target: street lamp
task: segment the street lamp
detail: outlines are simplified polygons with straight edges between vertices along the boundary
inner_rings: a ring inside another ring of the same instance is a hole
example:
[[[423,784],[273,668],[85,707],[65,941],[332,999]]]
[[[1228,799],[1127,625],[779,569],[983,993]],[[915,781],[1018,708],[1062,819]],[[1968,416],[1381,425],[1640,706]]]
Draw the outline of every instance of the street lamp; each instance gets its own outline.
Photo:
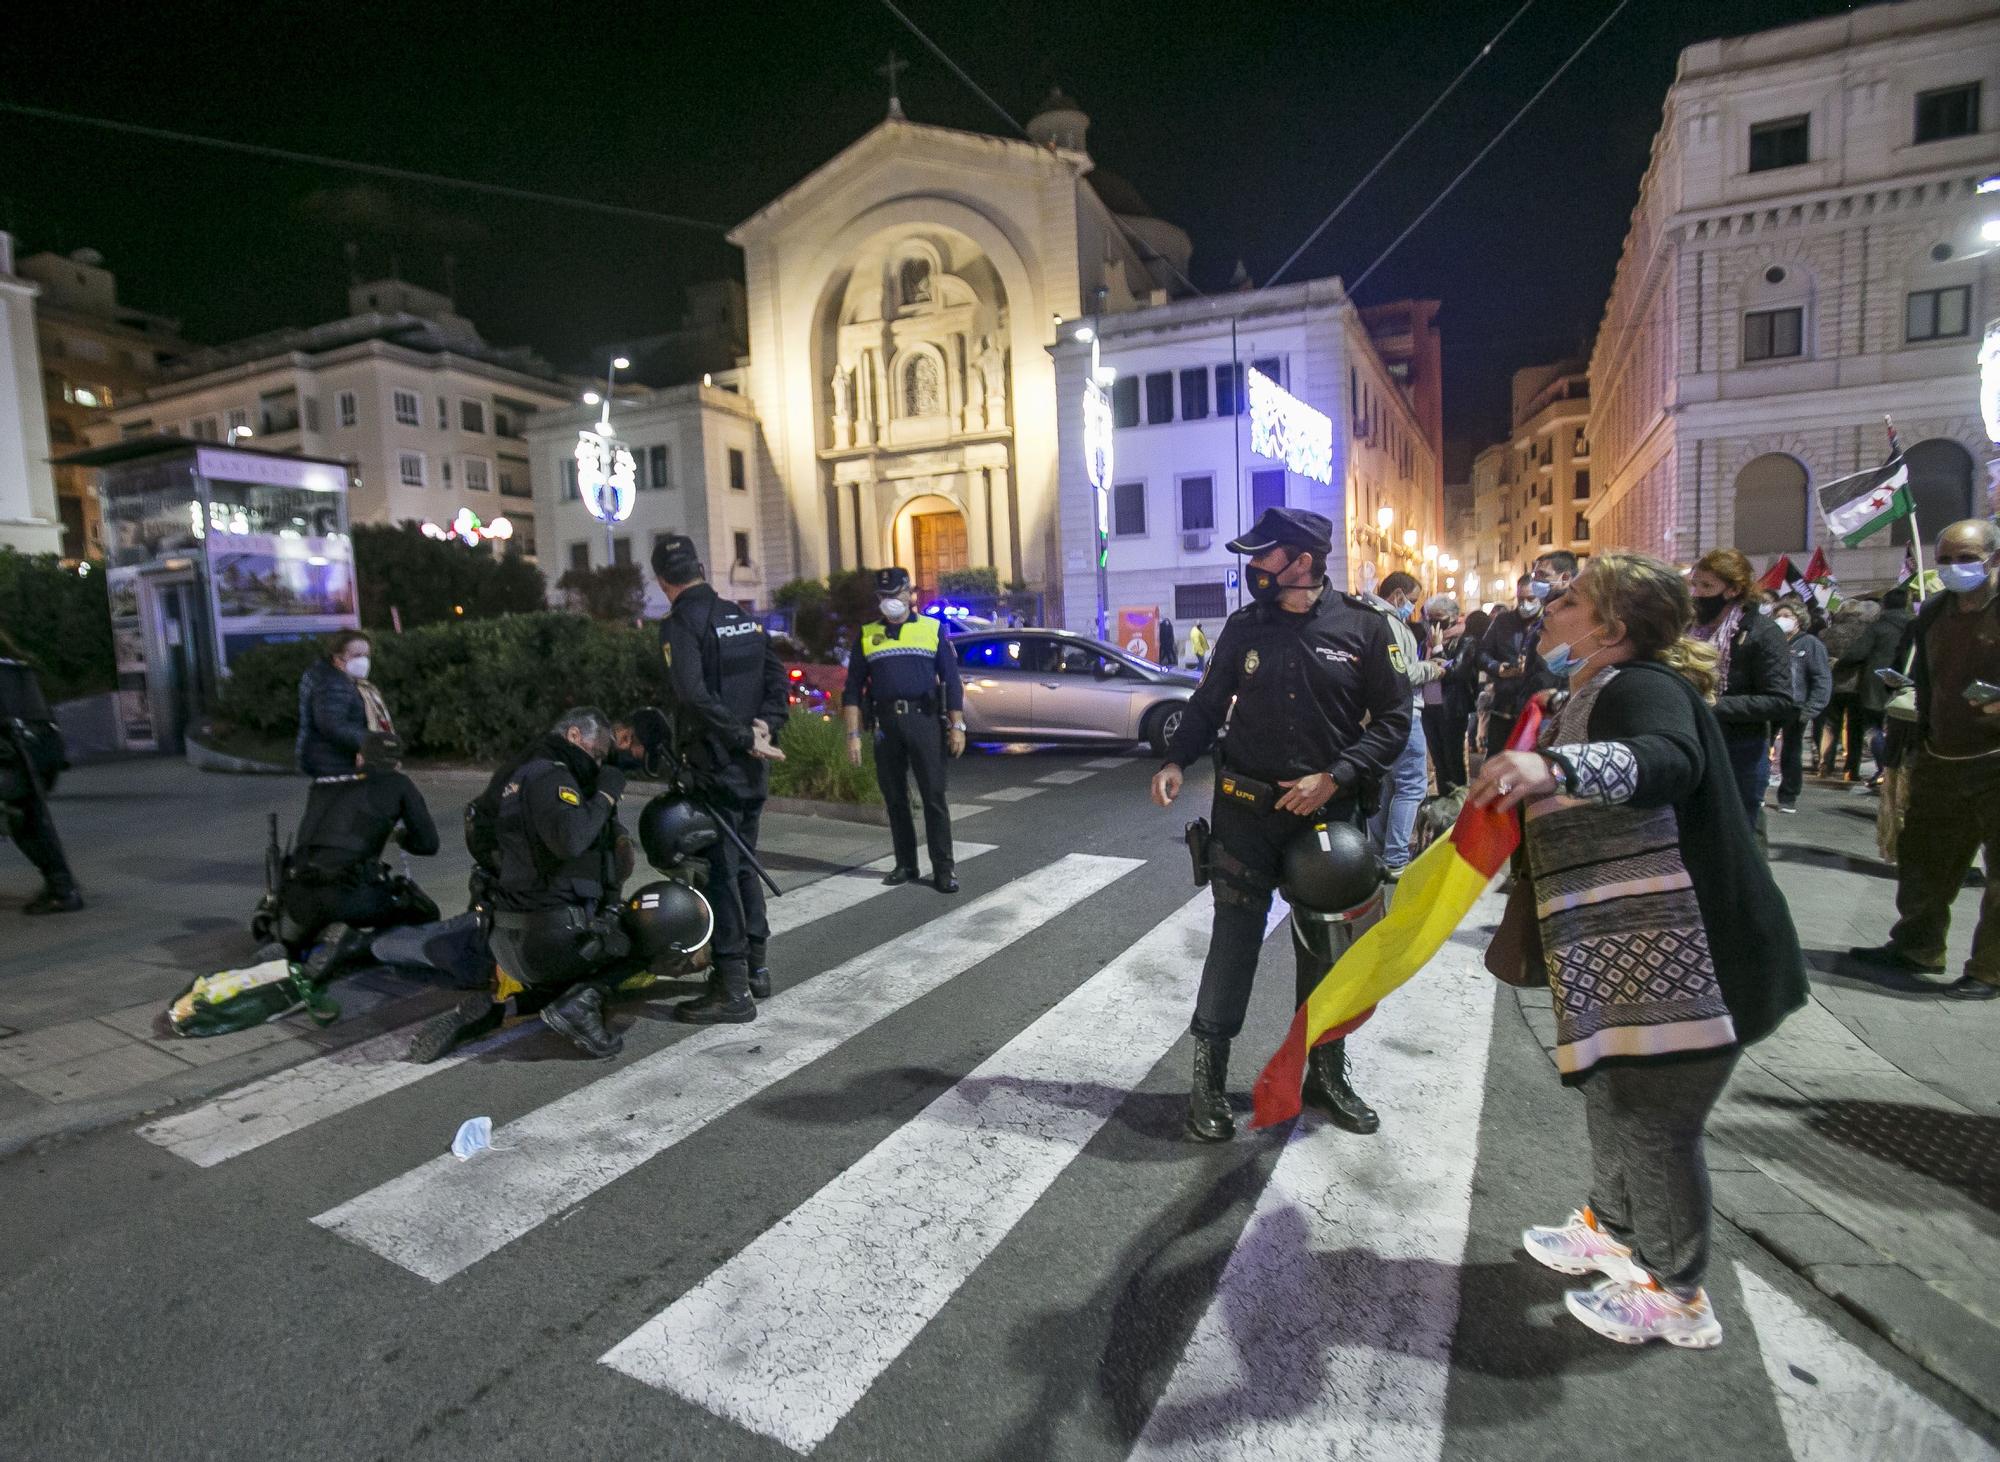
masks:
[[[620,355],[612,358],[607,371],[607,385],[602,400],[602,412],[600,418],[600,429],[608,426],[611,401],[614,388],[615,376],[618,371],[629,369],[631,363],[627,357]]]
[[[235,447],[240,440],[247,440],[254,436],[253,429],[246,425],[231,426],[226,434],[228,447]]]
[[[1379,531],[1386,539],[1394,520],[1395,512],[1392,506],[1384,505],[1378,509],[1376,516]]]
[[[1412,528],[1404,530],[1402,537],[1402,541],[1406,550],[1414,550],[1418,541],[1418,531]]]

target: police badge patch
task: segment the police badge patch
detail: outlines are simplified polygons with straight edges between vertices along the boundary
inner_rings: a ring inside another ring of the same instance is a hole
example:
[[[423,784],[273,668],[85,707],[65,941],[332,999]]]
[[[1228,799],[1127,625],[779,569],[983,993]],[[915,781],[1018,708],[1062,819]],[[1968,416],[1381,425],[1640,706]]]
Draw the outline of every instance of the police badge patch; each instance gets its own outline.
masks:
[[[1246,675],[1252,674],[1257,670],[1260,663],[1259,655],[1257,650],[1251,649],[1245,655],[1242,668]]]
[[[1397,672],[1407,675],[1408,671],[1407,663],[1401,645],[1392,640],[1388,647],[1388,654],[1392,665]]]

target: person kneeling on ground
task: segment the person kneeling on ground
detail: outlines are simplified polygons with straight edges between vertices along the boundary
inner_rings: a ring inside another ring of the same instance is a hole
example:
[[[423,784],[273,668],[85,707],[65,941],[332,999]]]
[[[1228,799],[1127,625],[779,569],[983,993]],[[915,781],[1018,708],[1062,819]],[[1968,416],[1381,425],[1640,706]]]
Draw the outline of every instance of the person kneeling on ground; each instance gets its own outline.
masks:
[[[594,1058],[609,1058],[622,1049],[622,1038],[606,1029],[603,1016],[608,983],[631,949],[615,918],[623,879],[618,849],[622,837],[616,816],[626,774],[606,761],[613,749],[612,722],[594,706],[567,710],[501,788],[496,824],[498,872],[488,893],[492,911],[491,950],[498,967],[495,990],[474,995],[423,1025],[412,1042],[411,1060],[434,1061],[461,1040],[498,1028],[507,996],[518,994],[542,1001],[541,1020]]]
[[[440,917],[438,907],[407,877],[393,874],[380,858],[393,834],[405,852],[428,857],[439,851],[440,839],[422,794],[398,766],[399,744],[391,735],[367,733],[353,771],[314,778],[280,891],[278,934],[292,959],[314,950],[308,965],[316,979],[325,980],[340,962],[360,952],[370,932],[400,925],[429,923]]]

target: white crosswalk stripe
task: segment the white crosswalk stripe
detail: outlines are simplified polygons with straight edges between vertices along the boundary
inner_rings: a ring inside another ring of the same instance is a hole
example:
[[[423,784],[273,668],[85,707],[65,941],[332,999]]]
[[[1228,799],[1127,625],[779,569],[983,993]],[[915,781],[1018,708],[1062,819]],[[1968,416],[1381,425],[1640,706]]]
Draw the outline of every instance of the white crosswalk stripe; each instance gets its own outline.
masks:
[[[602,1358],[616,1370],[687,1398],[804,1453],[820,1443],[1039,1199],[1186,1028],[1194,975],[1205,952],[1213,900],[1203,893],[1186,903],[937,1100],[689,1293]]]
[[[527,1021],[426,1066],[403,1059],[417,1025],[411,1025],[257,1079],[219,1097],[138,1128],[138,1135],[204,1168],[251,1151],[375,1099],[478,1058],[543,1027]],[[862,866],[863,872],[837,875],[795,888],[768,903],[768,921],[774,938],[890,892],[874,874],[886,873],[895,862],[892,854]],[[961,864],[994,850],[994,844],[959,841],[955,850]]]
[[[1083,768],[1094,771],[1115,769],[1135,763],[1136,758],[1122,756],[1091,759],[1081,764]]]
[[[462,1163],[446,1154],[314,1218],[314,1222],[432,1281],[443,1281],[528,1232],[884,1018],[985,960],[1134,869],[1142,860],[1072,853],[776,997],[762,1007],[754,1028],[708,1027],[537,1110],[494,1134],[503,1160]]]
[[[1419,1462],[1439,1457],[1444,1441],[1446,1385],[1467,1233],[1495,987],[1474,950],[1454,942],[1379,1010],[1353,1041],[1371,1100],[1386,1115],[1381,1133],[1361,1141],[1309,1119],[1293,1132],[1225,1268],[1218,1289],[1131,1454],[1135,1462],[1317,1462],[1327,1458]],[[1497,918],[1499,904],[1491,895],[1481,913]]]
[[[1035,779],[1038,784],[1053,786],[1071,785],[1086,780],[1097,773],[1092,771],[1076,769],[1064,769],[1048,773]]]
[[[1039,795],[1048,789],[1038,786],[1013,786],[990,790],[976,794],[984,800],[994,802],[1017,802]]]

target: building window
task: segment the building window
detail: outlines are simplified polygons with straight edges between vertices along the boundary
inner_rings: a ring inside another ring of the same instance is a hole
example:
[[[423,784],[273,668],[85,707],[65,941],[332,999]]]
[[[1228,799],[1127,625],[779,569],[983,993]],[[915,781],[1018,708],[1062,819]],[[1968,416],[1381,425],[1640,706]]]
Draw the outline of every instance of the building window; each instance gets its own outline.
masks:
[[[306,431],[316,433],[321,430],[321,423],[318,398],[312,396],[307,396],[302,399],[303,423]]]
[[[1269,508],[1286,506],[1286,473],[1284,469],[1255,470],[1251,475],[1251,505],[1253,520]]]
[[[1748,362],[1797,357],[1802,354],[1802,307],[1749,312],[1744,317],[1743,359]]]
[[[561,463],[563,482],[562,496],[565,501],[575,501],[580,499],[580,482],[577,464],[573,458],[564,458]]]
[[[1573,541],[1587,542],[1590,538],[1589,523],[1586,514],[1579,511],[1574,516],[1572,536]]]
[[[355,391],[341,391],[336,394],[336,417],[338,426],[342,428],[354,428],[358,423],[358,401]]]
[[[1251,368],[1264,375],[1275,384],[1283,385],[1282,358],[1278,357],[1256,359],[1251,362]]]
[[[750,534],[746,532],[736,532],[732,534],[733,542],[733,564],[738,567],[748,568],[751,564],[751,541]]]
[[[465,457],[463,461],[463,477],[464,487],[469,491],[485,492],[491,489],[489,464],[486,459],[478,457]]]
[[[1180,584],[1174,587],[1174,618],[1180,628],[1196,620],[1224,618],[1228,613],[1225,585],[1218,583]]]
[[[1145,379],[1146,397],[1146,420],[1148,424],[1170,423],[1174,418],[1174,380],[1171,372],[1160,372],[1147,375]]]
[[[532,498],[532,489],[528,465],[525,460],[502,456],[499,461],[498,474],[498,489],[501,497]]]
[[[414,427],[421,426],[420,402],[417,395],[413,392],[402,390],[395,390],[392,398],[394,420],[399,424]]]
[[[1963,337],[1969,333],[1970,285],[1958,286],[1910,292],[1906,302],[1906,341],[1916,342]]]
[[[1244,368],[1241,364],[1226,365],[1214,367],[1216,414],[1220,416],[1230,416],[1242,414],[1246,409],[1244,385]]]
[[[741,449],[731,448],[728,452],[728,481],[730,490],[738,492],[747,492],[747,469],[745,455]]]
[[[460,421],[462,430],[469,433],[485,434],[485,406],[479,401],[461,399],[460,404]]]
[[[629,565],[632,561],[632,543],[629,535],[619,535],[612,540],[612,562],[616,565]]]
[[[1953,87],[1919,93],[1915,99],[1914,141],[1919,144],[1976,134],[1979,129],[1981,89],[1978,81]]]
[[[1183,477],[1179,483],[1181,503],[1181,524],[1183,531],[1212,531],[1215,526],[1215,510],[1213,477],[1209,475]]]
[[[1206,368],[1197,367],[1180,371],[1181,420],[1199,420],[1209,417],[1209,377]]]
[[[1116,428],[1130,428],[1139,424],[1139,380],[1137,376],[1126,376],[1115,380],[1111,393],[1114,424]]]
[[[664,489],[668,486],[669,466],[669,451],[666,445],[654,445],[648,448],[647,455],[648,466],[647,479],[650,488],[654,490]]]
[[[510,522],[514,531],[508,543],[526,557],[535,557],[537,553],[535,531],[535,520],[530,516],[510,515]]]
[[[1809,116],[1800,115],[1753,125],[1750,130],[1748,172],[1758,172],[1805,164],[1809,159]]]
[[[1125,537],[1143,536],[1147,533],[1145,487],[1144,482],[1127,482],[1114,485],[1113,493],[1111,530],[1114,536]]]
[[[446,431],[450,429],[449,405],[446,397],[441,395],[436,398],[437,412],[437,430]]]
[[[568,552],[570,570],[586,573],[589,569],[589,546],[587,541],[570,544]]]
[[[220,439],[218,420],[214,415],[195,419],[190,422],[190,436],[196,440],[215,441]]]
[[[1578,500],[1588,499],[1590,495],[1590,482],[1588,470],[1579,470],[1574,473],[1573,488],[1573,497]]]
[[[404,486],[423,488],[426,484],[425,457],[420,453],[404,452],[399,454],[399,480]]]
[[[247,408],[237,408],[226,411],[226,428],[228,433],[234,433],[249,426],[249,413]]]

